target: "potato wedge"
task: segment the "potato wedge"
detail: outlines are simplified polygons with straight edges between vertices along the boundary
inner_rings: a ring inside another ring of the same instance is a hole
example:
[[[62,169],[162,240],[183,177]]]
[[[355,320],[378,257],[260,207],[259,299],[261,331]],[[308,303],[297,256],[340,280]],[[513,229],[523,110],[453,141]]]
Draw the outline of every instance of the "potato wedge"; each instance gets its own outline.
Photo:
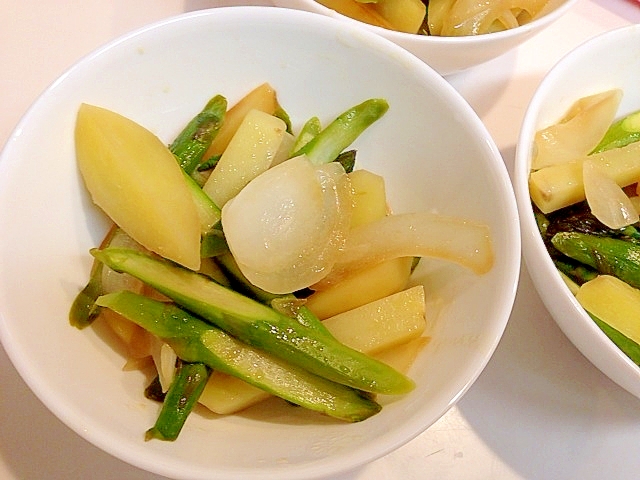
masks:
[[[148,130],[131,120],[104,108],[83,104],[78,111],[75,132],[76,153],[78,165],[86,186],[94,202],[121,228],[130,236],[147,249],[194,270],[200,267],[200,223],[195,204],[180,166],[165,144]]]

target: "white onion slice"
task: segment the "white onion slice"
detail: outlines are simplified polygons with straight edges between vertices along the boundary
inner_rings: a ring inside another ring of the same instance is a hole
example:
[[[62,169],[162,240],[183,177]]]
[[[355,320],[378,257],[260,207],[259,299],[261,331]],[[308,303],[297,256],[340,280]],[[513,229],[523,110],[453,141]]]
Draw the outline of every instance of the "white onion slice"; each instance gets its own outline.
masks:
[[[622,97],[622,92],[619,88],[582,98],[575,102],[564,117],[559,122],[537,132],[534,139],[535,153],[532,162],[532,169],[536,170],[547,166],[569,162],[586,155],[598,144],[613,121]]]
[[[102,285],[103,293],[109,293],[122,290],[126,290],[141,294],[144,288],[144,283],[131,275],[124,273],[119,273],[105,266],[102,271]],[[131,249],[143,252],[149,252],[121,229],[117,227],[110,241],[106,246],[121,248]]]
[[[381,219],[355,228],[350,232],[345,246],[336,265],[329,275],[313,286],[313,290],[322,290],[338,282],[353,272],[392,258],[415,256],[440,258],[457,263],[479,274],[487,273],[492,267],[494,259],[489,226],[463,219],[427,213],[409,213],[407,214],[389,215]]]
[[[268,170],[254,179],[235,197],[224,206],[222,212],[222,224],[229,247],[240,269],[250,282],[262,289],[274,293],[288,293],[309,286],[324,277],[334,265],[349,229],[352,204],[350,181],[342,166],[335,162],[318,167],[312,165],[303,155],[286,161]]]
[[[166,393],[175,377],[177,356],[174,350],[169,345],[158,338],[154,337],[155,344],[153,346],[152,356],[159,378],[162,389],[162,391]]]
[[[617,229],[625,227],[639,221],[639,215],[630,199],[619,185],[610,177],[591,159],[586,159],[583,163],[583,180],[586,200],[594,216],[601,222],[608,227],[613,229]]]

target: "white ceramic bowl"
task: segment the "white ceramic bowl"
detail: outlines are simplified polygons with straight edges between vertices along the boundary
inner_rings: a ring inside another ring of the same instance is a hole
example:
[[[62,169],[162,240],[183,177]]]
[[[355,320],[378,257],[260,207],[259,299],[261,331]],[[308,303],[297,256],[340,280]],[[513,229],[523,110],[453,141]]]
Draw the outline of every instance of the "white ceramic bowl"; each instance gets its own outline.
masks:
[[[53,413],[85,439],[126,462],[169,477],[196,479],[295,479],[337,474],[383,456],[424,431],[459,400],[483,369],[501,337],[512,307],[519,272],[520,246],[515,198],[504,164],[488,132],[469,106],[437,73],[399,47],[374,34],[319,15],[277,8],[235,7],[202,11],[163,21],[120,38],[83,59],[54,83],[26,114],[7,143],[0,162],[0,328],[3,345],[22,377]],[[154,423],[159,406],[143,398],[143,374],[122,371],[123,359],[91,329],[80,331],[69,326],[67,316],[72,299],[87,280],[91,261],[87,250],[99,242],[107,228],[104,216],[90,203],[76,169],[73,144],[74,117],[81,101],[116,110],[149,128],[168,143],[213,94],[222,93],[231,103],[265,80],[273,85],[297,129],[312,114],[326,120],[368,97],[385,97],[391,106],[387,114],[357,141],[359,164],[385,176],[392,205],[397,212],[433,210],[487,222],[492,229],[496,258],[492,272],[478,277],[461,268],[424,260],[414,280],[428,285],[432,339],[409,374],[418,382],[414,392],[394,402],[386,400],[383,412],[359,424],[343,424],[272,400],[236,416],[220,417],[200,411],[192,415],[176,443],[143,440],[145,430]]]
[[[428,36],[398,32],[367,24],[350,18],[322,5],[314,0],[272,0],[276,6],[304,10],[324,15],[341,20],[354,25],[359,25],[366,29],[386,38],[406,49],[428,64],[442,75],[449,75],[486,62],[499,56],[518,46],[546,28],[564,14],[578,0],[566,0],[556,9],[532,22],[516,28],[500,32],[482,35],[458,37],[450,37]]]
[[[640,399],[640,369],[619,350],[601,331],[577,302],[559,275],[546,251],[536,225],[529,197],[528,184],[533,139],[536,131],[557,121],[575,100],[583,96],[613,88],[620,88],[625,92],[619,110],[620,116],[640,109],[640,90],[637,85],[640,74],[640,25],[633,25],[602,34],[581,45],[561,59],[545,77],[532,98],[525,115],[517,147],[514,182],[520,214],[524,257],[533,281],[545,305],[564,333],[586,357],[607,376]]]

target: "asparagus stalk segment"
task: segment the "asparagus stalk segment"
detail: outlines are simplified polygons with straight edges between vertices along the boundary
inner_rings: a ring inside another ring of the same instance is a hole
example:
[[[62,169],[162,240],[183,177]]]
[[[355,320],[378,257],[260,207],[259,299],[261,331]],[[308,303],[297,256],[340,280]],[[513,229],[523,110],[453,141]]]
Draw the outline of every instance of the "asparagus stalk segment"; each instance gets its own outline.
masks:
[[[328,330],[316,315],[304,305],[304,301],[299,299],[293,294],[274,294],[263,290],[251,284],[248,280],[242,273],[231,253],[229,252],[216,257],[217,262],[221,267],[226,276],[230,278],[233,289],[239,292],[247,295],[260,302],[271,306],[275,309],[295,319],[302,325],[308,328],[316,330],[320,335],[331,335]]]
[[[211,370],[202,363],[195,363],[179,362],[174,379],[165,396],[162,408],[153,427],[148,430],[145,436],[145,440],[157,439],[169,441],[174,441],[178,436],[191,412],[196,405],[199,397],[207,383]]]
[[[291,151],[297,152],[313,138],[322,130],[321,123],[318,117],[312,117],[303,125],[299,132],[293,147]]]
[[[612,124],[609,128],[600,142],[591,153],[597,153],[614,148],[620,148],[635,142],[640,141],[640,110],[628,115]]]
[[[560,232],[553,236],[551,242],[559,251],[570,257],[594,268],[601,274],[612,275],[624,281],[633,287],[640,288],[640,245],[624,240],[572,232]]]
[[[369,392],[388,394],[403,394],[412,390],[415,385],[412,380],[391,367],[344,345],[329,334],[319,334],[282,313],[220,285],[201,275],[176,265],[132,250],[108,248],[103,250],[92,249],[91,253],[98,259],[116,271],[128,273],[153,287],[180,305],[249,345],[262,349],[300,368],[338,383]]]
[[[365,129],[378,120],[385,114],[389,107],[386,100],[373,98],[363,102],[342,113],[325,128],[318,133],[299,149],[293,153],[292,157],[305,154],[313,164],[318,165],[334,161],[342,151],[346,149]]]
[[[249,346],[173,304],[160,302],[128,291],[122,291],[99,297],[98,305],[112,309],[156,335],[172,347],[180,359],[186,362],[202,363],[213,369],[240,378],[246,382],[293,403],[333,417],[352,422],[364,420],[380,411],[381,406],[367,395],[355,389],[330,381],[289,364],[267,353]]]
[[[215,95],[206,105],[201,112],[192,119],[180,133],[169,147],[171,151],[177,158],[180,165],[187,174],[191,175],[202,161],[205,153],[221,127],[224,119],[227,108],[227,102],[226,98],[220,95]]]

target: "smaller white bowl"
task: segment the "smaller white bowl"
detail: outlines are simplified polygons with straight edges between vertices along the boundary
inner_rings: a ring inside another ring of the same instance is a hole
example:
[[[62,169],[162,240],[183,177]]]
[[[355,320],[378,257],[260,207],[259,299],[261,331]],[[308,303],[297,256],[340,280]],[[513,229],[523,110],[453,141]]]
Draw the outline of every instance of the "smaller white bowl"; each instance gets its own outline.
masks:
[[[558,7],[547,14],[529,23],[513,29],[489,34],[471,36],[453,37],[429,36],[398,32],[364,23],[341,14],[320,4],[315,0],[272,0],[275,6],[303,10],[324,15],[363,27],[392,41],[412,53],[444,76],[468,69],[498,57],[517,47],[546,28],[567,12],[577,0],[565,0]]]
[[[631,25],[602,34],[582,44],[559,61],[541,82],[526,111],[517,146],[514,183],[520,215],[523,247],[523,252],[529,273],[545,305],[561,329],[583,355],[612,380],[640,399],[640,369],[612,343],[596,325],[576,300],[557,272],[546,250],[536,224],[529,195],[528,182],[530,170],[533,139],[536,131],[557,121],[575,100],[584,96],[613,88],[621,88],[624,94],[618,113],[620,117],[640,108],[640,90],[637,85],[640,74],[640,25]]]

